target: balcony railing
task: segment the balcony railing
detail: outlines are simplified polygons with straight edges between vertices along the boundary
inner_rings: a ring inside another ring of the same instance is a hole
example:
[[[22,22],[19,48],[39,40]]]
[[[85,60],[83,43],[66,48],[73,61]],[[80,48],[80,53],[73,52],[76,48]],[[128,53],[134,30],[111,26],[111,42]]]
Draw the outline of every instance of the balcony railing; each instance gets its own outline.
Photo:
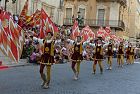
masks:
[[[122,5],[126,6],[127,2],[127,0],[97,0],[95,1],[102,2],[117,2],[121,4]]]
[[[99,1],[112,2],[122,2],[126,3],[126,0],[97,0],[95,1]]]
[[[87,2],[89,0],[76,0],[79,1],[83,1]],[[76,1],[74,0],[64,0],[67,1]]]
[[[140,34],[137,34],[136,39],[140,39]]]
[[[114,28],[119,29],[123,31],[125,28],[124,22],[123,21],[115,20],[101,20],[95,19],[97,20],[91,19],[82,19],[84,20],[80,21],[79,26],[83,27],[87,25],[89,25],[91,27],[97,27],[104,26],[102,27],[111,26],[109,27]],[[74,21],[72,20],[74,19],[69,18],[65,18],[64,21],[64,23],[62,24],[72,26]]]

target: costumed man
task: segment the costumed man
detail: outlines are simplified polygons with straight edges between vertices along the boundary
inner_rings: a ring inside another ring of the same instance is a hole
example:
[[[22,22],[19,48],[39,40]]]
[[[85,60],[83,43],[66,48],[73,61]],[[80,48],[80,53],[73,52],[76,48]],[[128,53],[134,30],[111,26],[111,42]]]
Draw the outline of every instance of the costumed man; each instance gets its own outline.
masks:
[[[51,78],[51,66],[53,65],[54,61],[54,48],[53,33],[51,32],[49,32],[48,31],[47,36],[44,42],[43,53],[41,57],[40,72],[41,77],[43,81],[43,83],[41,85],[44,89],[48,89],[49,87],[50,82]],[[45,75],[43,71],[44,71],[45,65],[46,67],[47,71],[46,69],[47,73],[46,71],[47,75],[48,76]]]
[[[77,36],[77,41],[75,41],[74,46],[73,53],[71,58],[72,62],[72,66],[71,67],[74,73],[74,79],[77,80],[78,80],[78,76],[80,71],[80,64],[83,59],[82,54],[83,50],[82,52],[83,48],[82,49],[83,44],[81,40],[83,39],[79,36]],[[77,66],[75,69],[75,64]]]
[[[132,48],[132,47],[131,43],[129,43],[127,48],[126,51],[126,61],[127,65],[131,63],[132,59],[132,55],[131,57],[130,52]]]
[[[113,45],[112,41],[108,44],[107,49],[107,57],[108,55],[107,61],[108,65],[109,65],[107,69],[110,70],[112,69],[112,64],[113,52]]]
[[[118,48],[118,53],[117,57],[118,67],[123,67],[124,61],[124,47],[123,42],[120,42],[120,44]]]
[[[133,47],[131,47],[130,54],[130,64],[133,64],[135,59],[135,48]]]
[[[95,54],[93,55],[94,57],[92,58],[95,58],[93,66],[93,74],[97,73],[96,72],[96,66],[98,62],[100,69],[100,71],[101,75],[103,72],[103,67],[102,63],[103,57],[103,46],[102,39],[97,39],[97,41],[95,49]]]

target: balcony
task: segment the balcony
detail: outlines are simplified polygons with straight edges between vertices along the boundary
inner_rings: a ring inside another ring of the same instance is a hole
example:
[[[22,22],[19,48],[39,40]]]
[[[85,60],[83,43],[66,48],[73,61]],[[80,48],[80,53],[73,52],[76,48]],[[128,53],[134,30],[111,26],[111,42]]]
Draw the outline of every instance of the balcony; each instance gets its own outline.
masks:
[[[76,1],[74,0],[63,0],[66,1]]]
[[[110,2],[125,2],[126,4],[126,0],[97,0],[95,1],[99,1]]]
[[[63,0],[66,1],[77,1],[75,0]],[[76,0],[79,1],[89,1],[87,0]]]
[[[87,2],[89,0],[76,0],[79,1],[83,1]]]
[[[123,5],[126,6],[127,5],[127,1],[125,0],[97,0],[95,1],[102,2],[117,2],[120,3],[123,7]]]
[[[140,34],[137,34],[136,39],[140,39]]]
[[[83,19],[82,23],[79,23],[80,28],[81,27],[85,27],[83,26],[89,25],[90,27],[97,28],[101,26],[106,27],[106,26],[110,26],[112,28],[116,28],[114,29],[124,31],[125,27],[124,22],[123,21],[115,20],[99,20],[95,19],[97,20],[91,19]],[[64,23],[65,27],[67,25],[68,26],[72,26],[73,24],[73,20],[69,18],[65,18],[64,21],[63,25]]]

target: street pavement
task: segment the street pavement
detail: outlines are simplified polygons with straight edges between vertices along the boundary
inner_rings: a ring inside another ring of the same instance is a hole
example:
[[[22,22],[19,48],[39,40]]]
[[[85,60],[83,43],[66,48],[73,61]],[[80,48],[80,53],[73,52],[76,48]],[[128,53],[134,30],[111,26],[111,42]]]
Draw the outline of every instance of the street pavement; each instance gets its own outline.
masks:
[[[140,60],[136,60],[138,62],[132,65],[126,65],[125,64],[123,68],[119,68],[118,69],[116,60],[114,59],[113,65],[113,69],[111,70],[106,70],[106,62],[104,62],[104,73],[100,74],[99,69],[98,67],[96,75],[92,75],[92,62],[84,62],[81,64],[80,79],[77,81],[73,80],[73,75],[72,71],[70,67],[70,63],[64,64],[59,64],[53,65],[52,70],[52,80],[49,89],[42,89],[40,85],[41,81],[39,73],[39,66],[37,65],[24,66],[16,67],[10,67],[9,69],[0,71],[0,94],[140,94]]]

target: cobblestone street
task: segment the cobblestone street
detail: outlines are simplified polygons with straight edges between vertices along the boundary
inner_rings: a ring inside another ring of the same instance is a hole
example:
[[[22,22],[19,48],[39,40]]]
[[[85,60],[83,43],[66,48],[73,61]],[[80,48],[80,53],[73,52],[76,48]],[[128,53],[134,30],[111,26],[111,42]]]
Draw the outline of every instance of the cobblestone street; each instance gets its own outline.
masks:
[[[132,65],[126,65],[125,64],[123,68],[118,68],[115,61],[114,60],[113,70],[109,71],[110,70],[104,70],[104,73],[101,75],[99,72],[99,68],[96,75],[92,75],[92,63],[90,62],[82,63],[81,65],[80,78],[78,81],[74,81],[73,78],[73,74],[70,67],[70,64],[67,64],[53,65],[52,72],[52,79],[50,89],[46,90],[47,89],[42,89],[40,85],[41,83],[39,72],[39,66],[35,65],[27,66],[16,67],[12,67],[6,70],[0,71],[0,94],[140,94],[139,83],[140,85],[140,76],[139,74],[140,64],[136,63]],[[104,65],[106,65],[105,63],[104,61]]]
[[[0,0],[0,94],[140,94],[140,0]],[[45,74],[49,74],[45,78]],[[42,78],[44,82],[42,84]]]

